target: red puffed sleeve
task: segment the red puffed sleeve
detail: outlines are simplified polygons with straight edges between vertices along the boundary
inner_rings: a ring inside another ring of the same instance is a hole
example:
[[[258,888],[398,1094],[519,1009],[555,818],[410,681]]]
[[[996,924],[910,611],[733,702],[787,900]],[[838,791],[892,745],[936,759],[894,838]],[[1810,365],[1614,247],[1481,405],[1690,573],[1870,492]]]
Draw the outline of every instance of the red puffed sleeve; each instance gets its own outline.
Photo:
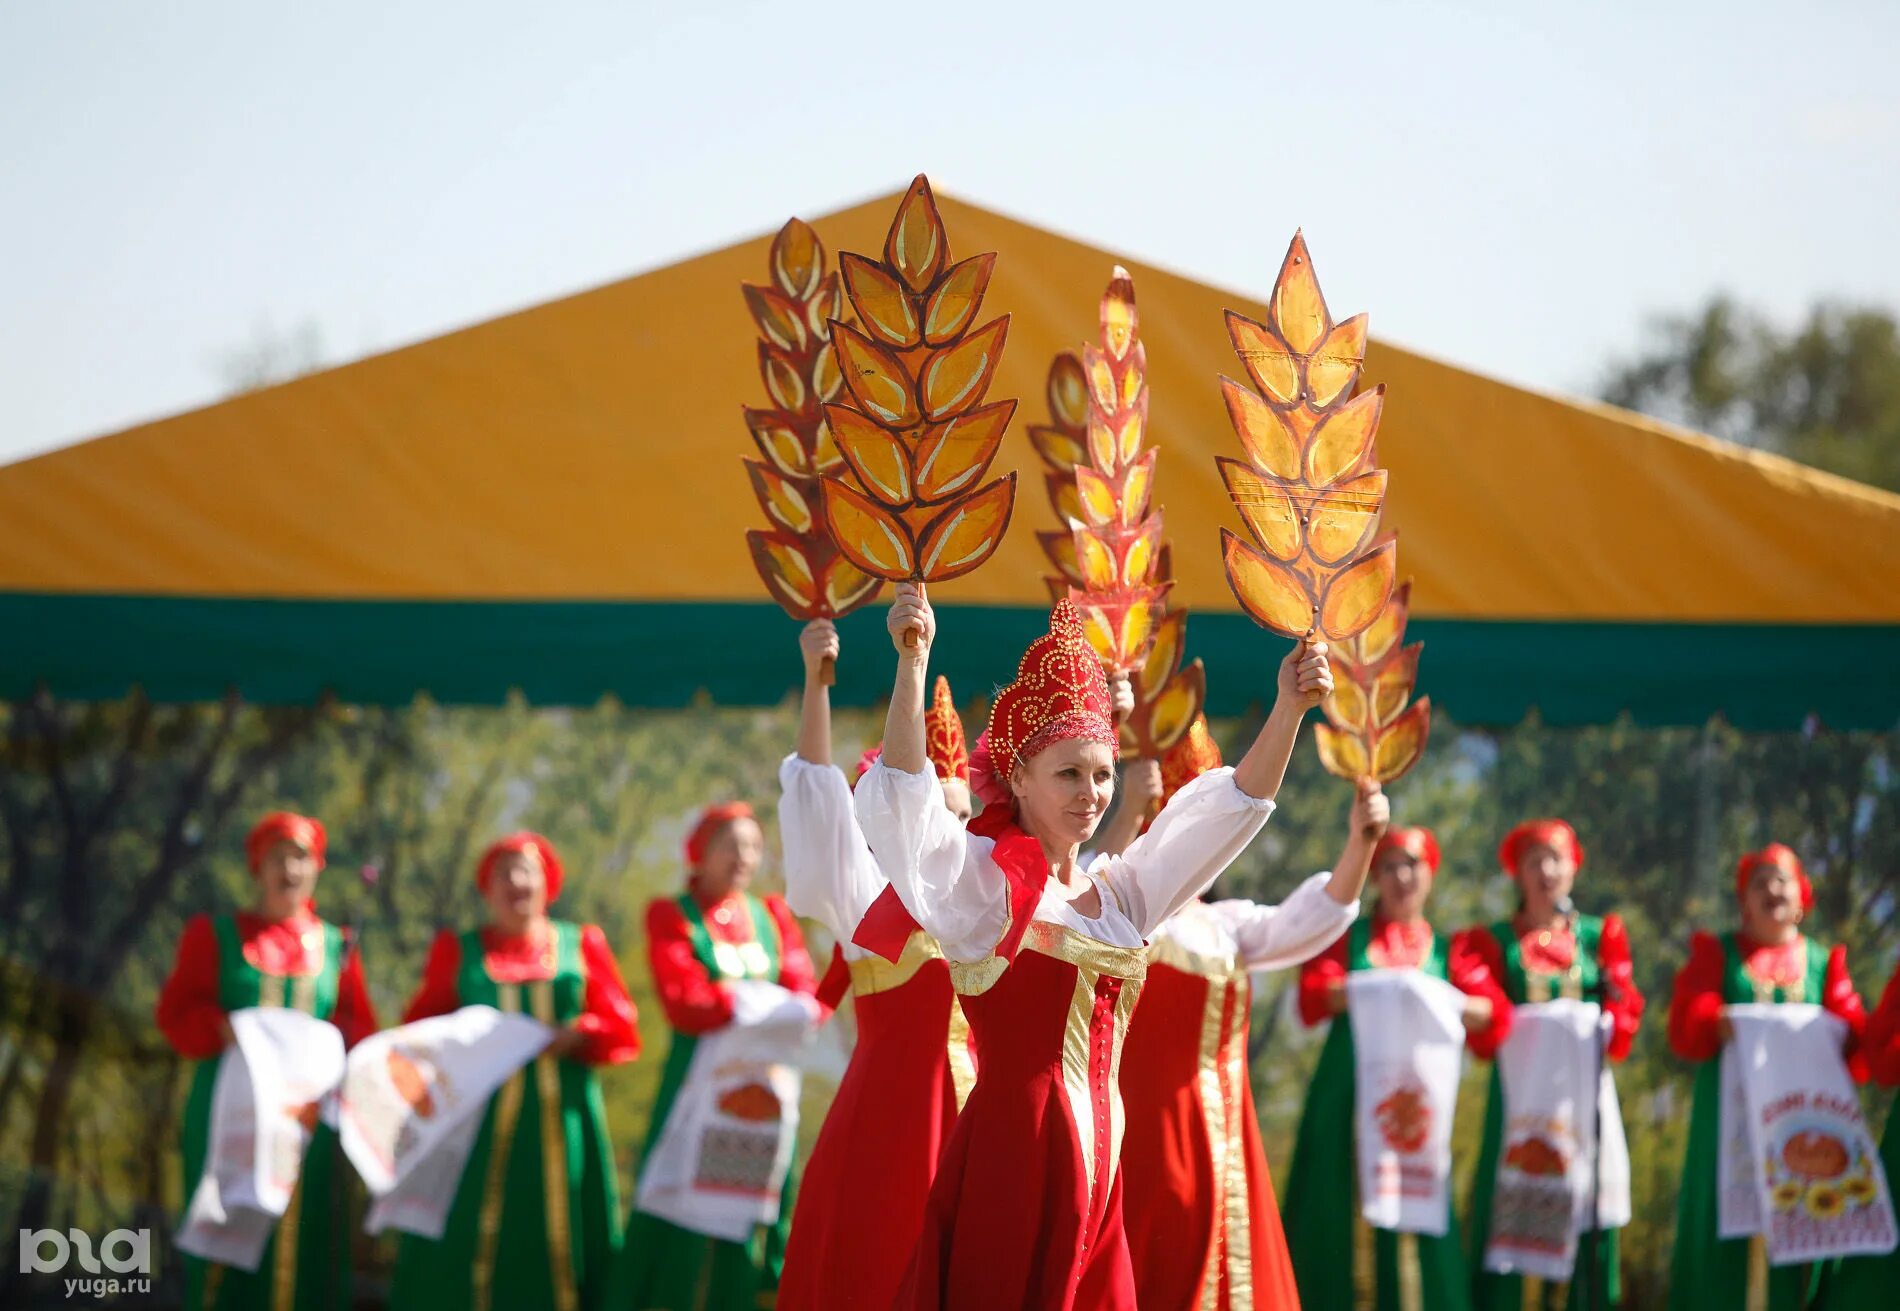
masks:
[[[1724,1005],[1725,952],[1717,936],[1699,930],[1691,935],[1689,958],[1675,976],[1668,1018],[1668,1042],[1678,1057],[1691,1062],[1707,1062],[1719,1053],[1721,1042],[1719,1023]]]
[[[1874,1079],[1885,1086],[1900,1085],[1900,969],[1897,969],[1886,986],[1880,1001],[1865,1030],[1861,1050]]]
[[[1836,945],[1830,950],[1823,986],[1822,1006],[1847,1024],[1849,1033],[1844,1052],[1849,1071],[1857,1083],[1866,1083],[1869,1073],[1869,1067],[1863,1048],[1863,1040],[1868,1021],[1864,1005],[1847,970],[1844,945]]]
[[[639,1055],[640,1045],[635,1008],[602,930],[593,924],[582,928],[581,951],[586,981],[582,1014],[575,1020],[575,1027],[586,1038],[578,1053],[578,1059],[588,1065],[608,1065],[629,1062]]]
[[[162,1034],[180,1055],[190,1059],[208,1059],[222,1051],[226,1042],[221,1024],[227,1016],[219,1000],[219,957],[216,935],[210,917],[198,914],[187,922],[179,944],[173,970],[164,983],[155,1007],[155,1021]]]
[[[763,898],[764,903],[779,928],[781,944],[779,985],[791,991],[813,996],[817,989],[817,974],[805,944],[802,931],[795,916],[781,896],[769,895]]]
[[[646,916],[649,958],[657,990],[668,1022],[679,1032],[696,1035],[718,1029],[731,1022],[733,1001],[727,991],[712,979],[694,951],[688,921],[676,902],[668,898],[650,902]]]
[[[1481,969],[1497,983],[1500,996],[1508,997],[1504,989],[1505,976],[1503,948],[1488,926],[1474,926],[1456,936],[1454,949],[1470,963],[1460,965],[1461,970]],[[1510,1024],[1507,1018],[1507,1030],[1467,1033],[1467,1045],[1474,1054],[1486,1059],[1493,1059]]]
[[[342,1033],[347,1049],[375,1033],[378,1025],[372,1002],[368,993],[362,969],[360,955],[353,943],[345,947],[346,955],[338,977],[338,995],[330,1020]]]
[[[1514,1008],[1501,982],[1502,955],[1493,936],[1485,929],[1475,928],[1454,935],[1448,952],[1447,969],[1449,981],[1468,996],[1487,998],[1491,1005],[1491,1021],[1483,1028],[1467,1030],[1467,1047],[1481,1059],[1493,1059],[1512,1029]],[[1477,944],[1478,939],[1491,946],[1493,952],[1489,956]],[[1490,963],[1494,956],[1498,962],[1496,968]]]
[[[1347,974],[1346,939],[1343,935],[1321,953],[1301,965],[1298,983],[1298,1007],[1301,1020],[1308,1027],[1313,1027],[1333,1017],[1331,998],[1334,984],[1343,984]]]
[[[1613,1029],[1606,1053],[1610,1061],[1620,1063],[1629,1055],[1647,1001],[1636,987],[1625,926],[1617,915],[1604,915],[1598,950],[1598,962],[1603,985],[1603,1007],[1613,1019]]]
[[[452,1013],[460,1008],[458,978],[461,967],[461,950],[459,936],[453,931],[445,929],[439,931],[431,946],[419,988],[403,1013],[402,1022],[407,1023]]]

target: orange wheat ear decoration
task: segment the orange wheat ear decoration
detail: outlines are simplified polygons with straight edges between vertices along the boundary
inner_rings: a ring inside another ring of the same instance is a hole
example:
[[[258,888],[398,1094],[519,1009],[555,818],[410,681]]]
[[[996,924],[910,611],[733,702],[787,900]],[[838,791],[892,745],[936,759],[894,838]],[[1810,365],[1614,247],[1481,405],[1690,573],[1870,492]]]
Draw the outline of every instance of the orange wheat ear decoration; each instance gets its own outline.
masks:
[[[1089,410],[1088,387],[1081,358],[1071,351],[1056,355],[1047,374],[1046,394],[1050,417],[1048,424],[1030,426],[1027,434],[1042,463],[1045,488],[1060,528],[1036,533],[1039,543],[1057,572],[1044,576],[1053,602],[1069,596],[1071,589],[1085,586],[1076,557],[1076,529],[1084,520],[1075,473],[1077,466],[1089,461],[1088,430]]]
[[[1403,645],[1411,584],[1409,580],[1394,590],[1380,614],[1363,632],[1341,643],[1330,653],[1335,689],[1322,703],[1327,722],[1316,725],[1316,743],[1324,768],[1340,777],[1353,780],[1369,777],[1388,785],[1410,771],[1421,758],[1429,736],[1431,707],[1428,696],[1407,707],[1415,687],[1422,644]]]
[[[823,407],[830,430],[855,482],[828,475],[823,481],[824,517],[839,548],[860,570],[888,580],[940,581],[974,570],[995,551],[1011,518],[1015,485],[1013,472],[979,487],[1015,409],[1013,400],[982,404],[1005,344],[1009,315],[973,327],[996,257],[989,253],[951,264],[947,236],[927,181],[920,174],[898,206],[880,261],[846,252],[839,258],[844,290],[863,328],[840,321],[831,324],[846,393]]]
[[[844,461],[831,437],[821,406],[842,392],[843,383],[831,342],[831,323],[843,310],[836,274],[826,274],[824,248],[811,228],[794,217],[781,228],[770,246],[770,284],[742,286],[746,304],[759,330],[758,363],[771,407],[744,409],[745,421],[763,459],[744,461],[756,495],[772,527],[746,533],[754,564],[769,594],[795,619],[835,618],[873,599],[881,583],[840,554],[820,516],[820,478],[842,470]]]
[[[1083,586],[1071,593],[1090,642],[1111,675],[1140,669],[1150,649],[1171,582],[1156,577],[1163,543],[1163,515],[1150,507],[1157,451],[1143,448],[1149,410],[1145,349],[1141,341],[1132,278],[1118,265],[1100,302],[1100,345],[1085,346],[1082,359],[1087,387],[1086,463],[1078,463],[1074,473],[1082,519],[1074,528],[1074,552]]]
[[[1392,592],[1397,539],[1377,536],[1388,474],[1375,466],[1374,443],[1384,395],[1383,384],[1355,395],[1367,337],[1364,314],[1335,325],[1327,309],[1302,236],[1295,234],[1276,281],[1265,325],[1231,311],[1226,315],[1229,336],[1255,388],[1222,377],[1223,396],[1247,461],[1216,457],[1220,472],[1253,540],[1222,530],[1224,564],[1236,600],[1256,622],[1287,637],[1344,642],[1372,625]]]

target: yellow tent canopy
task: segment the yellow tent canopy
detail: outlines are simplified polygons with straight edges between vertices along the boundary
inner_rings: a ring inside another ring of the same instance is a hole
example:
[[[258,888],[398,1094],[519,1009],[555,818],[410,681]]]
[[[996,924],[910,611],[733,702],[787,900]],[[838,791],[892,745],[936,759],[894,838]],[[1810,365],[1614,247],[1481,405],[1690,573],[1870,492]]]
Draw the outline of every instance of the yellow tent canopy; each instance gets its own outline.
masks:
[[[797,680],[794,629],[763,597],[742,533],[764,522],[738,461],[753,450],[739,407],[765,403],[740,282],[765,280],[767,236],[581,294],[0,469],[0,695],[118,696],[137,684],[156,700],[205,700],[234,687],[253,700],[399,702],[424,689],[445,700],[494,701],[516,686],[537,702],[679,704],[703,688],[721,702],[775,701]],[[1614,410],[1532,394],[1382,343],[1373,345],[1365,377],[1389,384],[1379,457],[1392,476],[1387,521],[1400,532],[1401,572],[1415,576],[1412,634],[1427,641],[1420,688],[1461,722],[1513,722],[1535,706],[1552,722],[1597,722],[1627,710],[1649,723],[1696,722],[1717,711],[1746,726],[1791,727],[1812,711],[1839,727],[1892,727],[1900,711],[1900,497]],[[984,311],[1015,316],[991,396],[1022,402],[995,469],[1023,470],[1010,536],[988,566],[934,594],[945,611],[937,661],[966,693],[1002,680],[1047,605],[1034,529],[1054,526],[1024,429],[1044,414],[1043,381],[1052,355],[1092,335],[1097,299],[1116,261],[1133,267],[1149,361],[1158,476],[1193,653],[1207,659],[1212,708],[1233,711],[1266,695],[1280,644],[1239,616],[1220,571],[1217,528],[1237,525],[1212,457],[1237,453],[1215,377],[1240,372],[1222,328],[1224,307],[1262,318],[1263,305],[946,197],[940,200],[956,254],[999,253]],[[886,684],[890,654],[875,613],[847,619],[840,695],[867,702]],[[814,222],[830,250],[879,251],[895,193]],[[1352,257],[1312,233],[1321,277]],[[1263,281],[1282,253],[1279,233],[1258,252]]]

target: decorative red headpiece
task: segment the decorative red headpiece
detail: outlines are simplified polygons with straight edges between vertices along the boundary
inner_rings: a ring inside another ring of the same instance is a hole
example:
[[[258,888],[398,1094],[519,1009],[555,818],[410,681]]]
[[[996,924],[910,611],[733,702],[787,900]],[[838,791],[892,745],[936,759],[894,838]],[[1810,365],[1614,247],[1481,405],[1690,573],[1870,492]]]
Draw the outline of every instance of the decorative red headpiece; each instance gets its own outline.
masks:
[[[1759,850],[1745,855],[1738,862],[1735,879],[1735,891],[1738,901],[1743,898],[1752,875],[1759,866],[1767,865],[1780,869],[1792,875],[1797,881],[1804,913],[1812,910],[1813,902],[1812,885],[1801,861],[1792,849],[1781,843],[1772,843]]]
[[[551,904],[560,894],[564,880],[564,866],[553,845],[543,835],[530,831],[520,831],[496,840],[484,853],[477,867],[476,880],[479,891],[486,894],[495,868],[504,856],[518,853],[530,855],[537,860],[543,870],[546,890],[546,901]]]
[[[1166,804],[1182,787],[1209,770],[1221,767],[1223,761],[1219,747],[1212,737],[1204,715],[1197,715],[1179,741],[1162,755],[1159,762],[1162,776],[1162,805]]]
[[[254,875],[260,870],[265,855],[273,844],[281,840],[288,840],[301,846],[314,856],[320,869],[326,862],[327,836],[324,825],[316,819],[286,811],[274,811],[263,816],[246,836],[245,848],[248,865]]]
[[[1526,821],[1513,828],[1499,844],[1498,857],[1503,873],[1515,878],[1519,860],[1525,848],[1533,844],[1540,844],[1567,851],[1578,869],[1584,865],[1585,851],[1572,827],[1563,819],[1550,818]]]
[[[1392,828],[1376,843],[1372,858],[1376,862],[1380,855],[1389,850],[1401,850],[1414,860],[1424,863],[1435,876],[1440,866],[1441,854],[1435,834],[1428,828],[1420,826]]]
[[[701,813],[694,827],[686,837],[683,848],[685,862],[689,868],[697,868],[704,859],[707,846],[714,835],[726,825],[741,819],[754,818],[754,811],[743,800],[709,805]]]
[[[925,713],[926,749],[937,774],[942,781],[959,780],[967,784],[970,780],[970,761],[966,746],[964,728],[955,705],[947,678],[939,674],[935,681],[932,700]]]
[[[851,777],[851,781],[854,788],[871,766],[880,759],[882,752],[882,742],[864,750]]]
[[[1076,607],[1067,598],[1057,601],[1051,613],[1049,633],[1034,640],[1022,656],[1015,681],[997,696],[972,765],[987,763],[992,785],[1005,788],[1012,769],[1059,741],[1082,740],[1117,746],[1119,738],[1112,721],[1112,703],[1107,679],[1098,657],[1086,637]],[[977,790],[987,798],[993,792],[980,781]]]

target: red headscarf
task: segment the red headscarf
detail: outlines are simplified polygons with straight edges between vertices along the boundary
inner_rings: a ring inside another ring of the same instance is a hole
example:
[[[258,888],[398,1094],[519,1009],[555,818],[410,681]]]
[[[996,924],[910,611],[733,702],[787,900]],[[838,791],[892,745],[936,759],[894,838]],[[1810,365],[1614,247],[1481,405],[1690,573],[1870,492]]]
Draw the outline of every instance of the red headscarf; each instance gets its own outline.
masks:
[[[497,840],[484,853],[478,865],[476,879],[479,890],[486,894],[495,868],[504,856],[519,853],[531,853],[538,861],[544,873],[547,902],[551,904],[558,898],[564,882],[564,868],[556,850],[545,837],[530,831],[520,831]]]
[[[1498,858],[1502,869],[1508,876],[1515,877],[1522,854],[1527,847],[1534,844],[1546,845],[1561,851],[1567,851],[1579,871],[1584,864],[1585,852],[1573,828],[1563,819],[1549,818],[1526,821],[1516,826],[1505,836],[1498,849]]]
[[[1812,911],[1813,891],[1809,877],[1795,852],[1785,844],[1772,843],[1759,850],[1745,855],[1738,862],[1735,879],[1735,891],[1738,902],[1743,898],[1754,871],[1763,865],[1775,867],[1794,875],[1798,885],[1803,913]]]
[[[286,811],[276,811],[268,814],[258,821],[246,838],[245,847],[249,868],[253,874],[259,872],[265,855],[277,841],[286,840],[296,843],[314,856],[320,869],[325,865],[328,834],[319,820]]]
[[[694,827],[685,839],[683,851],[686,865],[695,870],[704,860],[707,847],[713,837],[725,826],[738,820],[754,818],[754,812],[743,800],[709,805],[701,813]]]
[[[1392,828],[1375,845],[1372,855],[1374,863],[1387,850],[1401,850],[1414,860],[1422,862],[1435,875],[1440,866],[1441,854],[1435,835],[1429,828],[1413,826]]]

